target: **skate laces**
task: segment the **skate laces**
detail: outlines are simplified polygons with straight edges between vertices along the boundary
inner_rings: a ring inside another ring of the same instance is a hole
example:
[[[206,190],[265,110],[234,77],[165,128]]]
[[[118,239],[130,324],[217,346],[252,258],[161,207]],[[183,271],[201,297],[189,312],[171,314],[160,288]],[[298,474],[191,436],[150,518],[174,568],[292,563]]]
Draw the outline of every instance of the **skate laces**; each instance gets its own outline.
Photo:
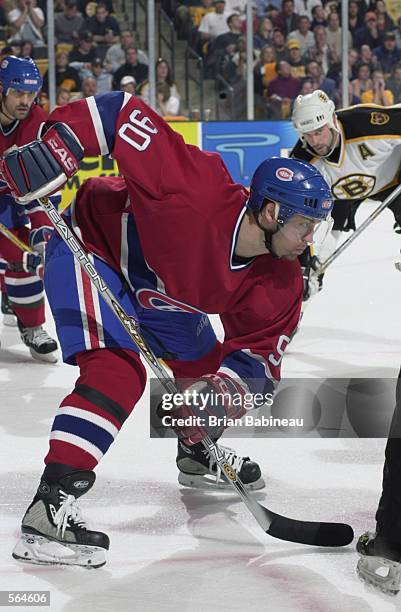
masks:
[[[225,461],[238,473],[239,473],[246,458],[237,455],[234,449],[219,444],[219,450],[223,452]],[[218,484],[220,480],[221,476],[221,469],[213,457],[207,449],[203,451],[209,459],[209,470],[213,473],[216,469],[216,484]]]
[[[73,495],[65,493],[64,491],[60,490],[60,499],[61,501],[60,506],[54,516],[54,522],[57,527],[57,533],[61,532],[61,536],[64,537],[65,530],[69,525],[69,519],[80,528],[86,527],[86,523],[83,519],[82,514],[76,499]]]
[[[50,338],[42,326],[33,328],[24,328],[23,334],[27,336],[26,337],[28,342],[33,343],[37,346],[40,346],[45,343],[49,341]]]

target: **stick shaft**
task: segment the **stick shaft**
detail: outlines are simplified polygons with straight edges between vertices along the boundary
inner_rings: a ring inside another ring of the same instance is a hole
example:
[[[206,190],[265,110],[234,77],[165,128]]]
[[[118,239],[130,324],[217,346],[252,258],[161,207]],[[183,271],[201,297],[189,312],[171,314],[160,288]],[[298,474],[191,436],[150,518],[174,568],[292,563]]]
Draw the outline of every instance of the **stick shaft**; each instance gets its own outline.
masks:
[[[348,238],[348,239],[339,246],[319,267],[316,271],[317,274],[322,274],[327,270],[328,266],[332,264],[350,245],[381,213],[386,208],[392,203],[401,192],[401,183],[392,192],[362,223]]]
[[[5,226],[1,223],[0,224],[0,232],[4,235],[12,242],[21,250],[29,253],[33,253],[34,252],[32,248],[27,244],[21,240],[16,236]]]

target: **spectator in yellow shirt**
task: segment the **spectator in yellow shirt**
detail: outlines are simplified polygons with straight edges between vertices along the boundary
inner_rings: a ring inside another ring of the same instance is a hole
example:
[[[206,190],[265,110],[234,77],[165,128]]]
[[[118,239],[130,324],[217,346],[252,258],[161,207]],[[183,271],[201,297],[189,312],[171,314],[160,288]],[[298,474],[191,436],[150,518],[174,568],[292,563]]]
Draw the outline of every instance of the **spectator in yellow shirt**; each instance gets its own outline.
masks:
[[[372,103],[384,106],[390,106],[394,104],[394,96],[390,89],[385,89],[385,84],[384,73],[380,70],[374,70],[372,77],[372,88],[362,93],[361,98],[361,103]]]

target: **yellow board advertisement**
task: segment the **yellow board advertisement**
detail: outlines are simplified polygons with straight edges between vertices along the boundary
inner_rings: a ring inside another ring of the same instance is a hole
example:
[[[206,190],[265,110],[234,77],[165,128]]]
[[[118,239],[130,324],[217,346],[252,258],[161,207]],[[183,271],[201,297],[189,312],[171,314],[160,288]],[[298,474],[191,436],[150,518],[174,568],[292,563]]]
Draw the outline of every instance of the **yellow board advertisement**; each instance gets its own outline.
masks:
[[[79,172],[73,176],[71,180],[67,182],[62,191],[62,198],[60,207],[62,211],[73,199],[77,190],[86,179],[92,176],[114,176],[118,175],[118,167],[116,162],[107,156],[103,157],[102,156],[91,158],[86,158],[81,162]],[[197,122],[174,122],[170,124],[173,129],[182,135],[186,143],[200,146],[201,140],[201,124]]]

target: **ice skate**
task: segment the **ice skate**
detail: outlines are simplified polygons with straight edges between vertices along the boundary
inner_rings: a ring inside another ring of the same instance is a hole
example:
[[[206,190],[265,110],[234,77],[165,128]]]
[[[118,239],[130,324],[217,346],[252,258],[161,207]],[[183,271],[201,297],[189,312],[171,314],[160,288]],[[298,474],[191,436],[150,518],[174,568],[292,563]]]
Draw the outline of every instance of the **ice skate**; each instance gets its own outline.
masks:
[[[17,327],[17,319],[12,308],[9,300],[7,294],[2,292],[1,297],[1,311],[3,315],[3,325],[10,327]]]
[[[57,363],[57,356],[56,352],[58,347],[57,342],[51,338],[42,326],[32,327],[25,327],[19,322],[18,322],[21,338],[24,343],[29,349],[32,357],[36,360],[49,363]]]
[[[384,537],[371,532],[367,532],[359,538],[357,545],[357,551],[360,556],[357,567],[357,573],[360,578],[367,583],[390,595],[395,595],[400,591],[401,577],[401,545],[392,544]]]
[[[201,443],[190,446],[185,445],[182,441],[178,441],[178,452],[176,461],[179,472],[178,480],[181,485],[197,488],[207,488],[216,487],[224,489],[231,488],[230,484],[214,460]],[[237,472],[241,480],[249,490],[257,490],[264,487],[265,483],[261,475],[260,467],[248,457],[241,457],[232,449],[219,444],[219,449],[225,454],[225,459]]]
[[[88,530],[80,512],[76,499],[91,488],[95,480],[95,472],[87,471],[77,471],[63,476],[55,483],[51,484],[42,479],[35,496],[24,516],[21,529],[21,538],[15,547],[12,554],[14,558],[25,562],[47,565],[51,564],[70,565],[91,568],[98,568],[106,563],[106,551],[109,547],[109,539],[107,535],[101,532]]]

